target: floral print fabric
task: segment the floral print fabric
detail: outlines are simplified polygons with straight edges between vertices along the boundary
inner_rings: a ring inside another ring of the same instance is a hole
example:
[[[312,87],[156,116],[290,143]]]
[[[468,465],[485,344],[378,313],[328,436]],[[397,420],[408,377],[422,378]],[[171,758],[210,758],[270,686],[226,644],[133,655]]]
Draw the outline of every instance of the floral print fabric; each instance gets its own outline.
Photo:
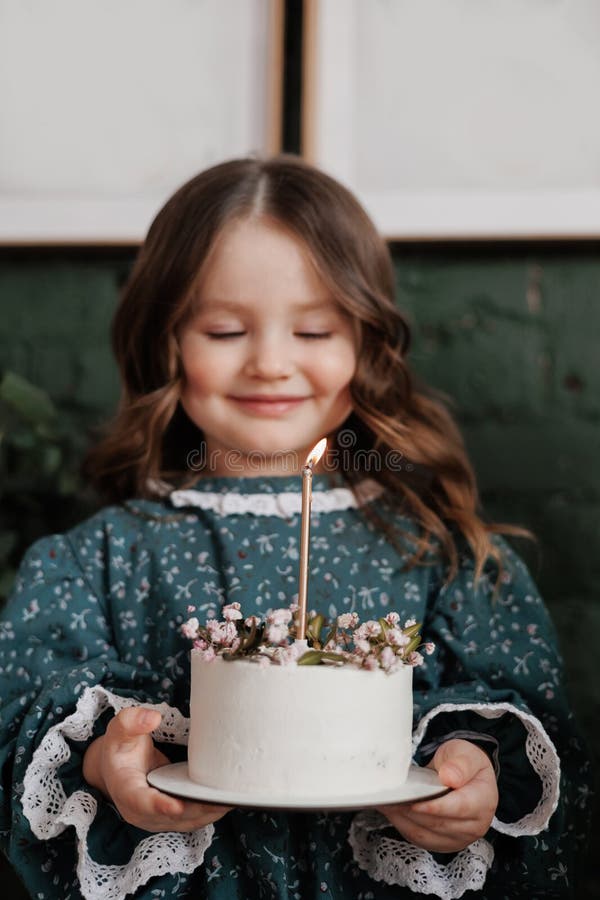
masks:
[[[241,496],[245,511],[237,513],[235,500],[224,509],[187,499],[131,502],[103,510],[67,534],[41,539],[27,553],[0,623],[0,681],[1,843],[34,898],[81,897],[76,868],[78,850],[72,827],[48,841],[34,837],[20,801],[25,775],[44,734],[74,711],[85,688],[102,685],[114,694],[140,702],[165,703],[189,715],[189,644],[179,632],[191,603],[200,619],[220,614],[222,605],[239,600],[246,616],[291,603],[297,592],[300,524],[298,512],[261,510],[260,497],[300,491],[296,478],[214,479],[199,481],[196,492]],[[416,760],[424,764],[441,740],[455,733],[466,734],[496,754],[501,804],[488,838],[494,850],[492,867],[479,897],[570,896],[587,821],[589,765],[563,691],[561,663],[548,614],[524,565],[504,541],[505,565],[497,595],[492,565],[475,590],[472,557],[464,547],[458,574],[448,585],[443,562],[405,570],[412,548],[394,548],[358,508],[326,503],[312,515],[309,605],[331,617],[356,610],[363,621],[397,610],[403,620],[412,616],[423,623],[423,637],[436,643],[436,652],[414,671]],[[238,809],[219,821],[203,863],[192,872],[152,877],[134,893],[141,898],[177,896],[222,900],[340,898],[397,898],[414,895],[408,887],[375,879],[357,863],[348,839],[352,814],[291,814]],[[84,790],[98,800],[98,811],[88,836],[88,852],[100,865],[125,865],[146,834],[122,821],[117,811],[82,781],[82,759],[87,743],[72,742],[70,760],[59,770],[65,797]],[[357,710],[348,732],[368,722],[368,710]],[[549,751],[531,742],[531,728],[549,739]],[[161,745],[174,761],[185,757],[185,748]],[[396,514],[396,524],[409,535],[415,524]],[[317,476],[313,490],[331,493],[327,479]],[[381,827],[386,841],[403,841],[395,829]],[[95,734],[103,733],[106,715],[95,723]],[[552,770],[550,788],[539,773]],[[448,862],[448,856],[436,856],[432,863]],[[496,709],[491,718],[477,709]]]

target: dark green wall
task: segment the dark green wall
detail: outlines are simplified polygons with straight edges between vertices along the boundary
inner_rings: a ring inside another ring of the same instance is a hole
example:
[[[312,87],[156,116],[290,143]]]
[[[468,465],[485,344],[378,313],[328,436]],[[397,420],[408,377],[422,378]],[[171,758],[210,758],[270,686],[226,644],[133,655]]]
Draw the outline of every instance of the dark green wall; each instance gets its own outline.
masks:
[[[600,644],[600,369],[597,363],[600,326],[600,247],[596,244],[549,245],[394,245],[399,301],[413,325],[412,361],[416,373],[451,396],[479,477],[485,509],[495,519],[522,523],[537,533],[538,545],[520,544],[549,605],[561,637],[573,704],[598,757],[600,753],[599,694],[597,687],[596,641]],[[117,382],[108,347],[108,326],[119,288],[132,260],[132,251],[4,251],[0,255],[0,372],[12,368],[46,389],[81,433],[110,411],[117,397]],[[27,539],[44,526],[43,514],[27,521]],[[61,510],[65,522],[79,513],[77,505]],[[600,826],[595,825],[595,842],[600,838]]]

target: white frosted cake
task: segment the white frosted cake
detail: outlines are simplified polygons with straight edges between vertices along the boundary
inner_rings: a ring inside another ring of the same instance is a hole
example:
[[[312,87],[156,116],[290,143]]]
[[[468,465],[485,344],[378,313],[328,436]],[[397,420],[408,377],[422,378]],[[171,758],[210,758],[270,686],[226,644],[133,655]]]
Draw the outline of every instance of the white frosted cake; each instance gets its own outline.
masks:
[[[412,665],[402,665],[391,674],[380,670],[368,671],[349,665],[262,665],[246,660],[203,659],[201,651],[192,650],[188,769],[190,778],[197,783],[227,791],[267,794],[273,797],[303,796],[321,801],[354,793],[374,793],[399,786],[406,780],[411,757],[412,709]]]

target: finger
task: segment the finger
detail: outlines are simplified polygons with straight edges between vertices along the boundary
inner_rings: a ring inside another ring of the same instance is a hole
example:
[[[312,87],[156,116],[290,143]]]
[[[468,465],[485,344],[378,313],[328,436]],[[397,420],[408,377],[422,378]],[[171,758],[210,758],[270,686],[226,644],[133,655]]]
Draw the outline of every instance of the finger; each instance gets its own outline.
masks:
[[[384,808],[380,809],[404,838],[410,842],[432,852],[454,852],[464,848],[481,836],[476,823],[468,821],[457,823],[449,823],[445,821],[431,823],[431,818],[400,814],[387,815]],[[433,823],[436,827],[431,827]]]
[[[201,827],[209,822],[217,821],[233,809],[233,807],[218,805],[200,803],[195,801],[180,801],[183,807],[182,811],[175,816],[176,823],[186,827],[191,831],[195,827]]]
[[[158,822],[163,817],[180,817],[183,810],[183,802],[177,798],[172,797],[148,785],[145,773],[137,768],[123,768],[121,772],[121,780],[118,792],[114,799],[121,813],[130,821]]]
[[[480,788],[471,781],[470,783],[447,794],[442,797],[410,804],[406,812],[412,814],[420,814],[453,819],[468,819],[474,817],[479,809],[481,804],[479,792]]]
[[[231,811],[231,807],[207,805],[196,802],[184,801],[164,794],[151,788],[151,795],[148,799],[150,811],[141,813],[138,822],[148,830],[161,831],[190,832],[205,827],[221,818]]]
[[[455,739],[446,742],[440,746],[436,752],[432,761],[432,766],[437,772],[443,784],[453,788],[458,788],[470,781],[483,769],[492,768],[489,759],[485,753],[475,745],[467,741],[459,739]]]
[[[130,707],[120,711],[109,723],[106,733],[111,743],[118,749],[127,749],[136,743],[140,736],[149,734],[159,725],[162,718],[160,712],[143,707]]]
[[[174,797],[148,785],[145,774],[138,769],[128,768],[122,771],[123,779],[118,799],[120,808],[126,809],[129,815],[147,821],[165,821],[170,826],[177,824],[191,827],[196,823],[195,827],[199,827],[226,814],[232,808],[220,805],[203,804]]]

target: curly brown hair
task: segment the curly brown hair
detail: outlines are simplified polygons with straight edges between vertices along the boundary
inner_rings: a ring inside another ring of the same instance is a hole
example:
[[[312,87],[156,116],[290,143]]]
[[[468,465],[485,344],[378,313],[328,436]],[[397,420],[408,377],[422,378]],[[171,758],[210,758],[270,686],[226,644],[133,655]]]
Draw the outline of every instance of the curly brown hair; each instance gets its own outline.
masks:
[[[83,469],[101,495],[112,501],[154,496],[160,481],[183,487],[198,479],[186,463],[189,448],[198,446],[200,432],[188,419],[179,402],[182,380],[177,333],[193,309],[195,284],[221,230],[231,221],[260,216],[277,223],[303,242],[333,296],[356,323],[359,361],[350,387],[354,411],[342,428],[352,429],[356,462],[375,452],[384,460],[392,453],[406,465],[370,467],[369,475],[385,486],[385,503],[408,511],[417,524],[417,533],[403,534],[415,548],[409,564],[421,563],[435,546],[443,548],[453,575],[458,564],[457,537],[463,535],[474,554],[477,578],[490,558],[501,564],[499,548],[489,539],[492,532],[527,534],[522,528],[485,522],[481,516],[475,477],[458,429],[440,396],[416,382],[407,365],[410,330],[395,302],[394,270],[388,247],[355,197],[335,180],[295,156],[281,155],[267,159],[251,158],[231,160],[210,168],[183,185],[158,213],[139,252],[113,321],[112,341],[122,380],[122,396],[117,414],[97,446],[90,450]],[[355,490],[366,473],[359,463],[341,467],[342,475]],[[396,542],[395,532],[384,517],[371,508],[366,514]]]

